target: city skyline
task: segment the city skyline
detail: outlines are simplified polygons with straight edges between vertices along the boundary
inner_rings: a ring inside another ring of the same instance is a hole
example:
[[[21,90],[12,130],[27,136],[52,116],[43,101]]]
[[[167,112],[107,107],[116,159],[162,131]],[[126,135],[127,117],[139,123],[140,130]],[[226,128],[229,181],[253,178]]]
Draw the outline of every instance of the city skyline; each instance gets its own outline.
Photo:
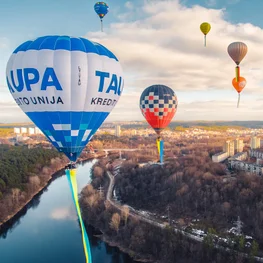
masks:
[[[110,11],[104,19],[104,32],[100,32],[100,22],[93,8],[95,2],[78,0],[78,2],[62,1],[36,1],[28,0],[23,3],[16,1],[4,4],[3,15],[0,19],[1,24],[6,26],[0,29],[0,54],[2,58],[0,65],[0,123],[17,122],[29,122],[28,118],[15,103],[8,90],[5,79],[5,69],[7,61],[13,51],[19,44],[42,35],[62,34],[86,37],[91,40],[101,43],[111,50],[121,62],[125,76],[124,92],[117,105],[106,120],[107,122],[116,121],[145,121],[139,109],[139,100],[141,92],[147,87],[153,84],[163,84],[172,88],[178,98],[178,109],[173,121],[182,121],[203,120],[208,121],[261,120],[261,109],[263,105],[263,93],[261,87],[263,82],[261,64],[263,60],[263,54],[258,53],[263,37],[263,24],[260,18],[260,10],[263,5],[259,0],[255,0],[252,6],[244,0],[214,1],[216,0],[198,1],[121,1],[115,0],[107,1],[110,7]],[[240,108],[236,109],[237,95],[231,83],[235,75],[235,64],[227,54],[227,46],[233,41],[244,41],[248,47],[248,52],[241,64],[241,75],[247,79],[247,85],[241,95]],[[207,47],[203,47],[203,36],[199,28],[200,24],[205,21],[209,22],[212,27],[207,37]],[[245,10],[247,16],[238,16]],[[11,15],[16,12],[16,16]]]

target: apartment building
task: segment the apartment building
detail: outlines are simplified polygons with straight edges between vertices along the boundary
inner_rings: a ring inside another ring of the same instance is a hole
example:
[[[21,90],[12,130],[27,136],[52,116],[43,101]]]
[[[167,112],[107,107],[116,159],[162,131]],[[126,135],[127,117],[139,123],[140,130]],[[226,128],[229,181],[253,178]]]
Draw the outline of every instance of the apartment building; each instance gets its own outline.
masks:
[[[261,176],[263,173],[263,166],[255,164],[256,163],[248,163],[238,160],[231,160],[230,159],[229,164],[232,169],[241,170],[245,171],[246,172],[256,174]]]
[[[212,157],[212,161],[215,162],[221,162],[227,159],[229,155],[227,152],[221,152],[214,154]]]
[[[237,160],[241,161],[246,160],[248,156],[247,153],[248,152],[239,152],[237,153],[230,158],[229,157],[229,161],[233,160]]]
[[[256,136],[252,136],[250,140],[250,145],[251,149],[255,149],[260,148],[261,144],[260,146],[260,138],[259,138]]]
[[[227,152],[228,154],[228,156],[233,156],[235,153],[235,145],[234,141],[231,141],[229,140],[225,142],[223,146],[223,152]]]
[[[235,152],[240,153],[238,152],[243,152],[244,144],[243,140],[239,139],[235,139],[234,142]]]

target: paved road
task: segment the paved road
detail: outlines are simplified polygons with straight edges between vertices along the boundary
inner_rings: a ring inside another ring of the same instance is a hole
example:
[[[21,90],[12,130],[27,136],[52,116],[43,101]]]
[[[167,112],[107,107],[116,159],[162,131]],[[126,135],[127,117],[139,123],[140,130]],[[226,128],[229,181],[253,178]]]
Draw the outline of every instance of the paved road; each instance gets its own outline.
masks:
[[[129,206],[130,211],[129,212],[129,216],[140,220],[148,223],[155,226],[162,228],[162,229],[166,227],[166,225],[158,222],[155,220],[146,217],[141,214],[136,210],[133,208]],[[110,183],[107,192],[106,198],[111,204],[112,205],[120,211],[122,210],[123,206],[117,203],[112,200],[112,196],[115,180],[115,178],[111,172],[107,171],[107,174],[110,180]],[[183,235],[189,238],[198,242],[202,242],[204,240],[203,239],[190,233],[174,228],[174,230],[177,234],[179,232]],[[250,256],[247,254],[243,253],[233,250],[232,249],[217,245],[215,245],[215,248],[226,251],[234,253],[237,253],[242,256],[247,258]],[[259,262],[263,262],[263,258],[257,257],[253,257]]]

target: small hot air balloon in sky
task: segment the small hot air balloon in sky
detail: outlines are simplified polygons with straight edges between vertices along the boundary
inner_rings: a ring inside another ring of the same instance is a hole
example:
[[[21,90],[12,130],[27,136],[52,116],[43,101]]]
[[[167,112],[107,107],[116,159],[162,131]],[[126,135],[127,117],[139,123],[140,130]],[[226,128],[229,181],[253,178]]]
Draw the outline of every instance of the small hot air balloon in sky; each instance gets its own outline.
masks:
[[[238,100],[237,107],[239,107],[240,97],[240,92],[242,91],[246,84],[246,79],[242,77],[240,77],[240,70],[239,65],[247,53],[247,46],[245,43],[241,42],[234,42],[230,44],[229,45],[227,50],[229,55],[236,64],[235,75],[236,75],[235,80],[232,80],[232,84],[237,91],[238,93]]]
[[[238,93],[238,100],[237,107],[239,107],[240,99],[240,94],[245,87],[246,85],[246,79],[243,77],[239,76],[239,81],[236,81],[236,78],[233,78],[232,83],[233,87],[235,88]]]
[[[100,18],[101,22],[101,31],[103,31],[103,20],[104,16],[108,13],[109,9],[109,6],[104,2],[98,2],[94,5],[94,9],[96,13],[97,13]]]
[[[140,100],[140,108],[142,113],[146,120],[156,132],[158,136],[157,141],[157,145],[161,164],[163,161],[163,141],[161,138],[161,131],[166,127],[167,127],[173,118],[177,110],[178,101],[174,91],[170,88],[164,85],[152,85],[144,90],[141,95]]]
[[[211,26],[208,22],[204,22],[200,25],[200,29],[201,31],[204,35],[204,46],[206,46],[206,36],[209,32],[211,28]]]
[[[75,162],[86,145],[117,103],[122,93],[123,87],[123,74],[121,66],[115,55],[104,46],[84,38],[64,36],[44,36],[24,43],[15,49],[7,64],[6,77],[9,90],[17,104],[25,113],[42,131],[52,144],[69,158],[71,162]],[[80,222],[86,262],[91,263],[91,256],[89,242],[82,219],[78,202],[76,174],[76,169],[68,169],[66,173]]]
[[[241,42],[234,42],[229,45],[227,50],[229,55],[236,64],[237,65],[236,70],[236,81],[238,81],[238,80],[240,73],[239,65],[240,63],[246,55],[247,53],[247,46],[245,43]]]

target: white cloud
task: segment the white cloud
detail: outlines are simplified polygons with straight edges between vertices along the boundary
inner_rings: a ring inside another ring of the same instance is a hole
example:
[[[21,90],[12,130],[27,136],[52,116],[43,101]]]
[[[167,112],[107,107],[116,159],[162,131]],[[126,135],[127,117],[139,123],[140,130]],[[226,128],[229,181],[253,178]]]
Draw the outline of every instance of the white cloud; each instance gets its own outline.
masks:
[[[261,70],[251,70],[263,64],[263,53],[260,52],[263,40],[263,30],[249,23],[243,24],[231,24],[225,20],[225,9],[208,9],[197,5],[190,8],[184,6],[177,1],[166,1],[149,1],[140,8],[144,13],[143,18],[131,21],[123,21],[111,24],[105,31],[107,33],[89,32],[86,37],[103,44],[116,54],[122,64],[125,74],[125,92],[116,107],[110,115],[109,120],[124,118],[142,119],[138,104],[140,94],[148,86],[158,83],[170,86],[175,91],[186,91],[191,98],[191,91],[200,91],[204,99],[206,94],[221,90],[222,94],[232,92],[230,97],[225,97],[226,106],[215,96],[213,102],[209,103],[204,100],[190,104],[183,98],[179,98],[179,105],[177,114],[175,119],[198,119],[203,116],[207,119],[219,118],[224,119],[246,118],[251,119],[262,118],[248,103],[253,104],[253,98],[248,100],[245,96],[263,96],[263,91],[262,87],[263,77]],[[248,53],[241,63],[241,75],[247,79],[247,85],[241,96],[247,103],[239,109],[235,110],[237,94],[232,86],[232,80],[235,76],[235,64],[228,55],[227,50],[228,45],[235,41],[241,41],[246,43],[248,47]],[[203,21],[209,22],[212,27],[207,37],[207,47],[203,47],[203,36],[199,28]],[[127,17],[135,17],[135,13],[132,9],[123,15]],[[204,111],[200,113],[200,103],[203,103]],[[212,110],[216,113],[211,114]]]
[[[217,4],[217,0],[207,0],[206,3],[208,6],[215,6]]]
[[[125,6],[126,8],[131,10],[132,8],[133,10],[134,6],[132,2],[131,1],[127,1],[125,4]]]
[[[131,0],[125,3],[127,12],[120,15],[118,21],[112,24],[102,32],[90,32],[85,36],[104,45],[112,51],[119,59],[123,67],[125,75],[125,86],[123,95],[115,108],[110,115],[107,120],[142,120],[143,117],[139,109],[139,100],[141,92],[148,86],[159,83],[169,86],[178,94],[179,105],[175,120],[192,120],[196,119],[211,120],[229,120],[262,119],[263,97],[263,78],[261,66],[263,62],[263,53],[260,52],[263,40],[263,30],[249,23],[243,24],[232,24],[226,21],[225,14],[225,9],[210,9],[196,5],[190,8],[185,6],[174,0],[154,1],[141,1],[142,6],[134,5]],[[232,86],[232,80],[235,76],[235,64],[228,55],[227,50],[228,45],[234,41],[244,41],[248,47],[248,53],[241,63],[241,75],[247,79],[247,85],[241,95],[240,109],[236,109],[237,94]],[[203,36],[199,28],[200,24],[205,21],[209,22],[212,27],[207,37],[207,47],[203,47]],[[15,104],[12,110],[14,116],[19,113],[19,118],[26,115]],[[0,103],[1,116],[11,114],[2,111],[4,106]]]
[[[240,0],[227,0],[227,3],[230,4],[236,4],[240,2]]]
[[[76,220],[77,218],[76,214],[72,208],[73,207],[60,207],[62,208],[58,208],[52,211],[50,216],[52,219],[59,220]]]
[[[4,37],[0,37],[0,49],[5,49],[9,47],[9,42],[8,38]]]

